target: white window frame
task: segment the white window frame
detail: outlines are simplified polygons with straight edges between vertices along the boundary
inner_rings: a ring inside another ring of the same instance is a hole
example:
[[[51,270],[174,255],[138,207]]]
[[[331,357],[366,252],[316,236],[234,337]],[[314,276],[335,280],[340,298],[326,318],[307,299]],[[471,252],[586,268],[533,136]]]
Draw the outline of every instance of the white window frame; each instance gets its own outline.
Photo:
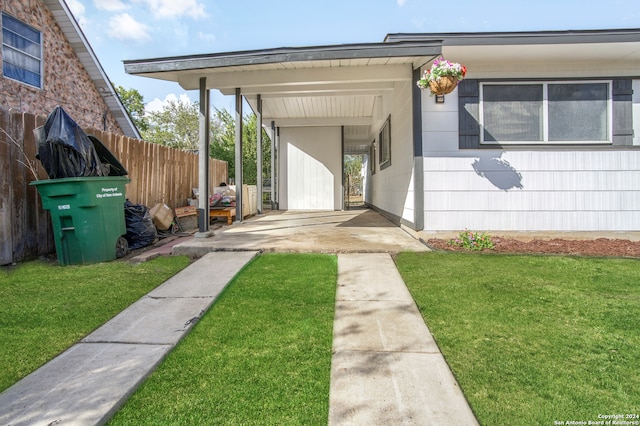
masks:
[[[40,56],[39,58],[5,43],[3,37],[2,42],[2,48],[8,48],[17,51],[26,56],[38,61],[39,65],[39,82],[37,86],[25,81],[7,76],[3,72],[2,76],[10,80],[18,82],[37,89],[42,89],[43,87],[44,62],[43,41],[43,36],[42,31],[39,30],[17,18],[4,12],[0,16],[2,20],[0,28],[3,32],[5,28],[4,21],[4,17],[7,16],[36,32],[40,33],[40,41],[39,45],[40,51]],[[2,61],[4,67],[4,55]]]
[[[565,145],[569,144],[574,145],[613,144],[613,80],[554,80],[552,81],[521,81],[481,82],[479,93],[479,109],[480,141],[480,145]],[[608,87],[607,112],[607,141],[549,141],[549,130],[548,115],[549,111],[548,94],[548,86],[555,84],[595,84],[607,83]],[[543,91],[542,109],[543,121],[543,140],[539,141],[485,141],[484,116],[484,102],[483,97],[484,93],[483,86],[503,86],[505,85],[542,85]]]
[[[391,166],[391,160],[392,156],[391,151],[391,141],[390,118],[390,114],[385,121],[382,127],[379,132],[379,161],[379,170],[381,171]]]

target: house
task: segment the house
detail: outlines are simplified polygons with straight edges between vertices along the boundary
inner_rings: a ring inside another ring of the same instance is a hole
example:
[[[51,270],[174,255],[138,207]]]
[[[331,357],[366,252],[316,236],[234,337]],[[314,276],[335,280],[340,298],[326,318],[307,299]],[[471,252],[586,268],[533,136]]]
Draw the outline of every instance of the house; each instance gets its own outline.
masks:
[[[2,33],[2,72],[0,80],[0,103],[5,109],[13,108],[27,113],[47,115],[59,104],[84,128],[93,128],[140,139],[140,135],[90,46],[64,0],[5,0],[0,2]]]
[[[473,230],[508,231],[640,231],[640,29],[491,33],[389,34],[382,43],[271,49],[125,61],[126,73],[177,82],[186,90],[200,90],[201,100],[207,101],[211,88],[235,97],[239,117],[243,96],[258,115],[258,122],[271,130],[274,147],[274,195],[281,210],[340,210],[344,205],[342,186],[342,159],[345,154],[365,154],[369,160],[365,198],[366,203],[408,229],[426,232]],[[440,104],[415,85],[425,68],[440,56],[467,66],[467,78]],[[242,180],[242,169],[238,170],[235,181]]]
[[[28,185],[37,173],[32,174],[26,164],[34,159],[36,151],[33,128],[45,123],[36,116],[46,117],[57,105],[62,106],[81,127],[105,130],[111,134],[139,138],[139,134],[90,46],[63,0],[0,0],[0,25],[2,29],[0,59],[2,66],[0,77],[0,175],[2,179],[0,186],[0,265],[17,262],[47,254],[54,250],[51,220],[42,208],[36,188]]]

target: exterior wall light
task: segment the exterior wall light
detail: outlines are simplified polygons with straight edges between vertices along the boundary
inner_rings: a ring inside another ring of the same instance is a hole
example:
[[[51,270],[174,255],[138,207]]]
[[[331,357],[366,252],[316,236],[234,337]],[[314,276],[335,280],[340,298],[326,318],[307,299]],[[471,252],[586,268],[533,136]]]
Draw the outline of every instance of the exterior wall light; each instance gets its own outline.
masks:
[[[444,104],[445,102],[445,95],[443,94],[441,95],[435,95],[435,103],[438,104]]]

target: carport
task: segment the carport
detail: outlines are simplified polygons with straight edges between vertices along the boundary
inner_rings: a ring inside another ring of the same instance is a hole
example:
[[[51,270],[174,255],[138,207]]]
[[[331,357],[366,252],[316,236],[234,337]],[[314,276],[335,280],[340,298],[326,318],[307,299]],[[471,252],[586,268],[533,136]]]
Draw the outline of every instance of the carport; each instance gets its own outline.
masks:
[[[271,177],[262,174],[261,132],[257,131],[258,161],[257,175],[272,181],[271,201],[275,207],[284,210],[343,210],[342,190],[343,158],[345,154],[376,154],[376,142],[380,129],[391,114],[393,98],[408,98],[408,108],[403,106],[402,111],[409,130],[404,130],[402,144],[408,147],[402,168],[413,170],[415,158],[421,157],[421,140],[420,93],[414,83],[419,77],[420,67],[441,53],[441,41],[426,42],[422,40],[361,44],[273,49],[125,61],[125,71],[130,74],[177,82],[184,90],[200,90],[200,194],[209,194],[207,160],[210,145],[208,127],[210,89],[216,89],[226,95],[235,95],[236,141],[236,162],[235,183],[243,182],[242,157],[242,101],[244,97],[256,115],[258,126],[266,128],[271,138]],[[200,197],[199,206],[200,217],[208,217],[207,197]],[[242,221],[242,191],[237,191],[237,222]],[[258,211],[262,212],[262,179],[258,179]],[[201,220],[200,233],[208,232],[208,221]]]
[[[249,218],[239,225],[225,226],[216,231],[216,238],[187,238],[172,248],[171,253],[175,255],[187,255],[191,257],[201,257],[210,252],[230,251],[235,252],[257,251],[262,252],[297,253],[395,253],[406,251],[418,252],[430,250],[417,235],[412,235],[375,211],[368,209],[355,209],[339,211],[274,211],[267,214]]]

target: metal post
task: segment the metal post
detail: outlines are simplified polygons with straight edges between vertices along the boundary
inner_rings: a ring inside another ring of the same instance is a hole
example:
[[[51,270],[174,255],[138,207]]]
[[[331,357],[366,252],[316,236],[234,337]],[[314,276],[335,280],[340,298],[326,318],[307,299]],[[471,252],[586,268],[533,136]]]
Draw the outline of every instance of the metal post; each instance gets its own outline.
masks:
[[[207,88],[206,77],[201,77],[199,81],[199,171],[198,218],[198,222],[199,232],[194,235],[197,237],[209,237],[214,234],[209,230],[209,209],[210,205],[209,200],[209,178],[210,174],[209,165],[209,149],[210,143],[209,126],[210,104],[209,100],[210,92]]]
[[[413,120],[412,124],[413,138],[413,149],[414,163],[413,167],[414,183],[414,211],[413,230],[418,231],[423,230],[425,221],[424,208],[424,160],[422,134],[422,92],[415,84],[412,90],[412,114]],[[420,68],[413,71],[413,78],[420,78]]]
[[[275,210],[275,198],[274,194],[275,188],[275,146],[276,134],[275,121],[271,121],[272,136],[271,139],[271,153],[270,151],[271,156],[270,179],[270,183],[271,191],[269,195],[270,199],[270,206],[271,210]]]
[[[345,156],[344,152],[345,148],[345,139],[344,135],[345,131],[345,127],[341,125],[341,163],[342,177],[341,184],[342,182],[341,200],[342,200],[340,208],[336,208],[335,210],[345,210],[346,206],[345,197],[345,178],[346,174],[345,171]],[[347,189],[348,192],[348,186]]]
[[[236,88],[235,107],[235,126],[235,173],[236,195],[236,222],[240,223],[243,218],[242,210],[244,201],[242,196],[243,188],[243,171],[242,167],[243,153],[242,139],[243,141],[242,128],[242,97],[240,88]]]
[[[275,159],[274,163],[275,165],[274,180],[272,183],[272,188],[274,195],[274,201],[275,209],[279,211],[279,157],[280,135],[280,127],[276,127],[275,136],[276,141],[274,147],[275,155]]]
[[[261,95],[257,94],[257,107],[256,126],[257,160],[257,210],[258,214],[262,214],[263,210],[262,198],[263,184],[263,169],[262,165],[263,159],[262,136],[262,102]]]

